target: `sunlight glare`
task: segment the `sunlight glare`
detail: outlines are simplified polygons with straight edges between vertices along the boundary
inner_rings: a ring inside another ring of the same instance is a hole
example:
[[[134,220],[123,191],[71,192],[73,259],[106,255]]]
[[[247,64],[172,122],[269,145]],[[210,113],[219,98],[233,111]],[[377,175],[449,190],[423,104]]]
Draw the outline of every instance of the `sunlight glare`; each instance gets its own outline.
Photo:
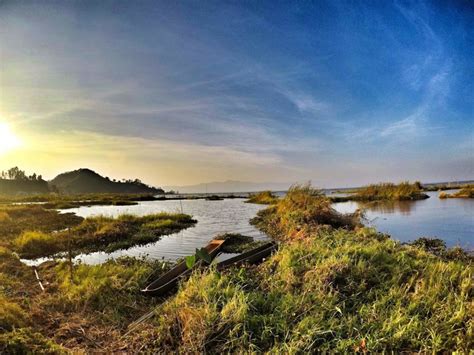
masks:
[[[0,122],[0,155],[4,154],[20,146],[21,143],[18,137],[13,132],[8,124]]]

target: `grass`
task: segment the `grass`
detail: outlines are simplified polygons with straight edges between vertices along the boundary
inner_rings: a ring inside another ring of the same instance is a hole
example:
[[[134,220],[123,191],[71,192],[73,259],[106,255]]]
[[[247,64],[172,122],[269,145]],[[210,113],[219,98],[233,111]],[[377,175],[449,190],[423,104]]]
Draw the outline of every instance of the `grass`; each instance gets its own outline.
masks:
[[[440,193],[439,196],[440,199],[451,198],[474,198],[474,186],[470,185],[460,189],[460,190],[452,194],[450,194],[443,192]]]
[[[159,240],[164,235],[175,233],[183,229],[193,226],[196,222],[191,216],[183,214],[158,213],[141,217],[130,215],[122,215],[116,218],[100,216],[87,218],[77,225],[67,230],[51,234],[35,231],[25,231],[12,241],[13,249],[25,258],[34,258],[54,255],[60,252],[72,251],[76,253],[88,253],[98,251],[111,252],[120,249],[125,249],[135,245],[145,244]]]
[[[95,200],[73,201],[61,201],[45,202],[42,206],[47,209],[68,209],[77,208],[83,206],[108,205],[120,206],[137,205],[138,203],[134,201],[124,200],[114,200],[116,199],[109,200],[105,199],[103,200]]]
[[[263,204],[270,205],[274,204],[278,201],[278,197],[277,197],[270,191],[264,191],[254,194],[252,194],[246,202],[248,203]]]
[[[220,273],[212,269],[196,273],[180,287],[177,295],[159,306],[156,311],[158,318],[129,338],[129,351],[193,353],[211,352],[216,353],[266,352],[273,353],[303,353],[324,351],[339,352],[444,352],[451,351],[468,352],[474,346],[473,337],[474,326],[472,305],[474,292],[472,258],[462,251],[462,257],[445,258],[446,248],[438,243],[425,240],[409,245],[403,245],[372,229],[352,224],[343,225],[347,216],[334,215],[327,210],[327,200],[308,186],[295,186],[277,205],[266,210],[260,217],[259,223],[284,242],[276,254],[259,266],[233,269]]]
[[[423,191],[440,191],[456,189],[460,189],[467,186],[471,186],[469,184],[451,183],[447,183],[449,184],[431,185],[427,185],[429,186],[424,185],[423,187]]]
[[[47,354],[66,354],[67,350],[58,344],[42,335],[31,328],[21,328],[5,333],[0,333],[0,352],[7,354],[32,354],[36,353]]]
[[[365,201],[388,200],[416,200],[428,198],[428,195],[422,193],[423,189],[420,183],[416,182],[412,184],[408,182],[403,182],[398,184],[388,183],[382,183],[369,185],[358,190],[354,195],[350,196],[350,199],[355,200]]]
[[[26,231],[34,231],[46,233],[50,233],[77,225],[84,219],[71,213],[60,213],[57,211],[44,209],[41,205],[14,205],[12,206],[0,206],[0,246],[9,246],[14,238]]]
[[[65,350],[75,352],[248,353],[377,352],[450,352],[469,353],[474,346],[473,271],[472,257],[460,249],[447,249],[441,241],[421,239],[409,245],[403,245],[370,228],[360,226],[358,215],[342,215],[330,208],[330,201],[310,186],[292,186],[285,198],[260,213],[255,222],[261,228],[282,241],[278,252],[259,265],[233,268],[218,272],[213,268],[195,271],[188,281],[181,283],[177,294],[165,300],[143,297],[138,291],[158,269],[168,270],[169,264],[124,257],[101,265],[76,265],[72,271],[66,262],[38,269],[48,289],[41,293],[30,268],[26,267],[8,248],[0,248],[0,305],[4,311],[0,333],[0,351],[5,353],[44,352],[58,353]],[[95,232],[100,221],[90,221],[81,228]],[[138,324],[132,322],[151,310],[155,316]],[[150,219],[142,225],[157,222]]]
[[[140,295],[139,290],[148,277],[158,269],[166,271],[170,265],[164,262],[124,257],[98,265],[76,265],[71,276],[69,263],[61,262],[54,266],[38,268],[47,292],[41,292],[34,278],[32,270],[23,264],[10,252],[3,250],[4,255],[10,259],[8,263],[0,263],[0,308],[0,353],[49,353],[82,352],[86,349],[96,352],[117,351],[127,345],[121,337],[131,323],[157,305],[159,301]]]
[[[180,289],[177,295],[157,308],[158,318],[144,330],[129,340],[131,350],[192,353],[212,352],[219,353],[265,352],[276,353],[302,353],[323,351],[346,352],[362,351],[381,352],[385,350],[434,352],[451,351],[467,352],[473,347],[472,296],[472,266],[459,261],[447,262],[416,247],[404,246],[367,229],[360,233],[341,229],[322,231],[285,245],[270,260],[255,268],[234,269],[222,274],[212,270],[194,274]]]
[[[18,196],[0,195],[0,203],[4,204],[17,203],[35,203],[44,202],[50,203],[51,208],[55,208],[54,204],[71,203],[79,203],[106,204],[115,204],[119,202],[149,201],[158,199],[152,194],[138,194],[116,193],[100,193],[78,194],[67,194],[49,193],[47,194],[41,194],[22,196]]]
[[[253,237],[247,236],[241,234],[233,233],[226,233],[221,235],[216,236],[214,239],[221,240],[226,240],[226,241],[220,250],[224,253],[242,253],[256,248],[266,242],[262,241],[255,241]]]
[[[279,201],[276,205],[267,209],[260,211],[252,221],[253,224],[260,228],[269,235],[276,239],[291,239],[305,236],[308,230],[316,228],[331,226],[337,228],[353,229],[360,224],[358,214],[349,214],[345,215],[338,212],[332,208],[330,199],[324,196],[322,192],[313,188],[309,185],[294,185],[288,191],[285,197]]]

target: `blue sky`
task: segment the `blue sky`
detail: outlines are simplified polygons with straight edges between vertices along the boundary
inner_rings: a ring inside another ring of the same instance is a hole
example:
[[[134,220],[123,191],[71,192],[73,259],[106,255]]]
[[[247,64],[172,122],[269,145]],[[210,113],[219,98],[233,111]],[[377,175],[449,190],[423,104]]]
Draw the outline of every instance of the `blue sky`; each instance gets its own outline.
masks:
[[[474,178],[474,7],[466,1],[439,2],[373,1],[360,2],[194,1],[171,2],[117,1],[15,2],[0,2],[0,119],[8,122],[25,142],[24,148],[0,157],[0,169],[15,162],[48,175],[82,166],[88,166],[111,176],[139,176],[157,185],[175,185],[232,179],[260,182],[288,182],[312,180],[318,186],[351,186],[370,182],[411,179],[433,181]]]

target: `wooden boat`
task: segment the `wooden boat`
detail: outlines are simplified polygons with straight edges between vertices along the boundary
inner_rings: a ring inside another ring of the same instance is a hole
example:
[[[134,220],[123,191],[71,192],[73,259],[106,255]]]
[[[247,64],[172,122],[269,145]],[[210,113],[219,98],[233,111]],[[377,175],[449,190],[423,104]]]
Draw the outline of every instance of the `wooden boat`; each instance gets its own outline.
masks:
[[[147,295],[154,296],[158,296],[163,295],[167,293],[173,289],[177,284],[180,279],[189,275],[192,271],[192,269],[199,267],[203,264],[203,260],[199,260],[191,270],[187,267],[185,260],[181,262],[173,268],[141,290],[142,293]],[[205,248],[211,257],[214,258],[218,252],[225,240],[212,240]]]
[[[260,261],[264,258],[269,256],[277,248],[278,244],[274,242],[270,242],[262,245],[261,246],[228,259],[218,263],[216,269],[221,270],[232,265],[238,266],[244,264],[254,264]]]

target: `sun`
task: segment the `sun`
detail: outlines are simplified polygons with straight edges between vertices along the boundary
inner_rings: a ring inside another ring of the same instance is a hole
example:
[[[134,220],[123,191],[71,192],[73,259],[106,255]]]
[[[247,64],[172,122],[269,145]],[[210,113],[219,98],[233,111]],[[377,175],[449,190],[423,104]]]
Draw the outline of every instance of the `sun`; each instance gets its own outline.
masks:
[[[11,129],[9,125],[5,123],[0,122],[0,155],[4,154],[20,146],[21,142],[20,140]]]

